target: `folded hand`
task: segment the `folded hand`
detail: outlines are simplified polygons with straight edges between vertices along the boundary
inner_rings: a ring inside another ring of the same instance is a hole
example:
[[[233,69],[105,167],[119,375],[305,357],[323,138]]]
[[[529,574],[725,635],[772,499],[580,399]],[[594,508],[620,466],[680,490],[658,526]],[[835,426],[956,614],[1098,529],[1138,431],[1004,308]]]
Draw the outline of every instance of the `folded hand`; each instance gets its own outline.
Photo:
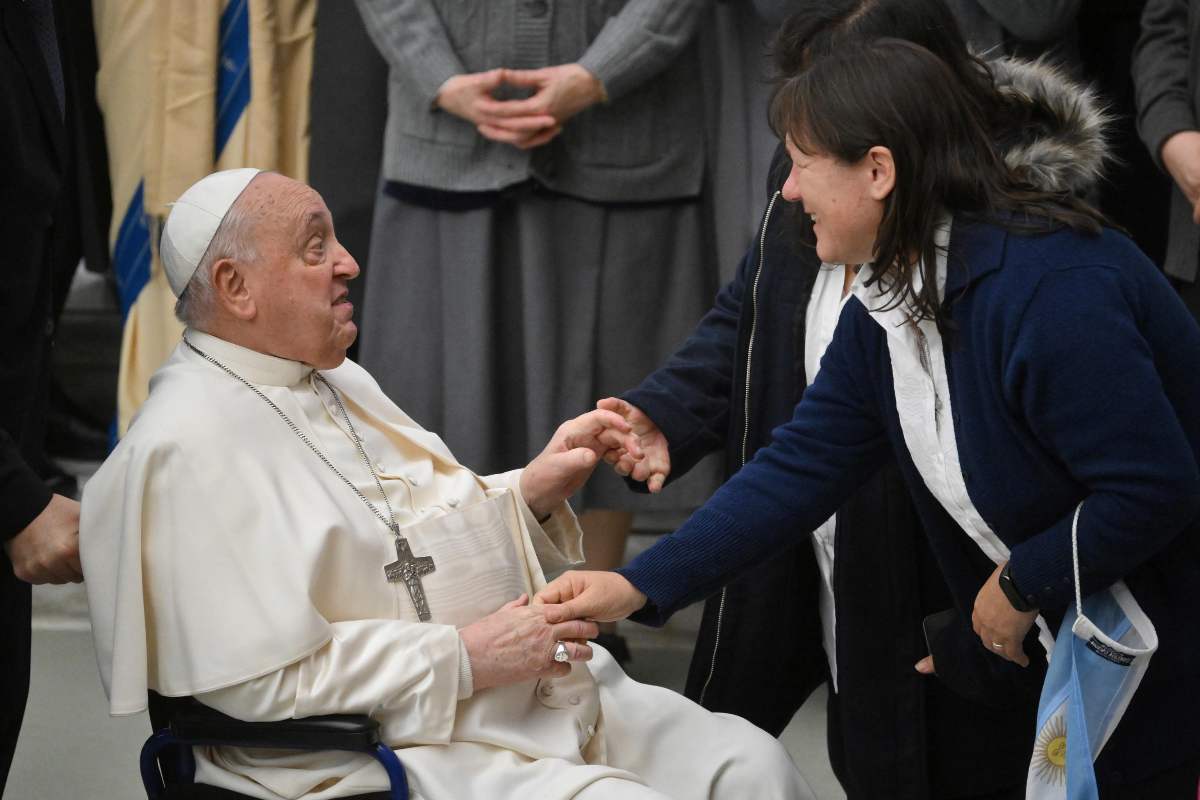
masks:
[[[602,84],[585,67],[572,63],[529,70],[495,69],[487,72],[458,75],[449,79],[441,88],[436,99],[438,107],[474,124],[478,132],[486,138],[522,149],[532,149],[548,142],[560,133],[566,120],[603,98]],[[530,97],[514,100],[497,100],[492,93],[504,85],[535,89]]]

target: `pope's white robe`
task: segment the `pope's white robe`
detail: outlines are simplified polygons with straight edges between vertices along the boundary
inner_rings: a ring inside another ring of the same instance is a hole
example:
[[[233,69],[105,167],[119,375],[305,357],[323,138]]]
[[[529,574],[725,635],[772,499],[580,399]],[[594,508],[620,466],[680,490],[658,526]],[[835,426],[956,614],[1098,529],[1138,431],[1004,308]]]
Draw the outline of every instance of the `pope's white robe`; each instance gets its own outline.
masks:
[[[81,522],[81,546],[101,675],[114,715],[145,709],[147,688],[168,696],[192,696],[237,718],[263,720],[337,713],[368,713],[380,720],[383,739],[401,755],[417,798],[811,797],[780,744],[740,719],[706,712],[675,693],[634,683],[600,647],[591,666],[575,665],[570,676],[472,692],[470,666],[456,629],[545,584],[543,570],[556,571],[582,559],[579,526],[566,503],[540,526],[519,494],[519,471],[481,478],[457,463],[438,436],[422,429],[386,398],[369,375],[351,361],[323,374],[341,397],[414,554],[433,556],[436,571],[421,578],[434,619],[420,623],[405,586],[386,582],[383,567],[397,558],[393,537],[380,519],[315,455],[261,397],[181,344],[152,381],[150,397],[124,439],[86,487]],[[311,369],[189,330],[189,341],[251,382],[386,516],[384,501],[332,398]],[[384,789],[387,777],[370,756],[342,753],[301,754],[230,748],[197,748],[198,779],[259,798],[328,798]]]

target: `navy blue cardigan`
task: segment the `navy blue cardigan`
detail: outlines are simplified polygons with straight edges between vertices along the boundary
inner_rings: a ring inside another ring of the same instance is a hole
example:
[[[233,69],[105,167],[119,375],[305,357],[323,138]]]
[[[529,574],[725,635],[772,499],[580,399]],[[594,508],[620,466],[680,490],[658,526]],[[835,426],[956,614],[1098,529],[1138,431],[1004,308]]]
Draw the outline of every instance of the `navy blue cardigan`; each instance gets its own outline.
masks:
[[[1200,699],[1191,689],[1200,677],[1200,466],[1200,328],[1161,274],[1127,238],[1111,230],[1094,237],[1063,230],[1037,235],[1011,233],[995,225],[956,218],[951,237],[946,297],[954,328],[947,343],[947,367],[955,429],[964,479],[979,514],[1010,548],[1014,582],[1047,617],[1054,631],[1073,595],[1069,524],[1076,504],[1087,499],[1078,527],[1084,595],[1124,578],[1158,630],[1161,646],[1100,764],[1115,782],[1138,779],[1200,753]],[[926,489],[907,451],[897,416],[886,334],[855,298],[842,315],[817,379],[766,447],[681,528],[619,570],[650,599],[634,618],[652,624],[720,587],[831,515],[860,484],[894,454],[964,621],[953,644],[956,659],[973,659],[981,684],[1022,686],[1022,669],[985,651],[968,628],[974,598],[994,567]],[[1033,630],[1026,642],[1027,652],[1040,653]]]

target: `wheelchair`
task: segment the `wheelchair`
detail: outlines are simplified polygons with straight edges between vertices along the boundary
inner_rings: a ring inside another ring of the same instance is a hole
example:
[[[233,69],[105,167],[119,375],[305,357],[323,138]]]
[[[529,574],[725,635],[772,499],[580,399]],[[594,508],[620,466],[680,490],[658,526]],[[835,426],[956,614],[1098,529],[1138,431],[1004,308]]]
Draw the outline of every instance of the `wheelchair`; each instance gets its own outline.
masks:
[[[144,744],[140,756],[140,772],[148,800],[248,800],[247,796],[222,788],[194,783],[195,763],[192,746],[217,745],[310,751],[335,750],[369,753],[382,764],[389,777],[390,791],[348,797],[344,800],[409,800],[406,772],[396,754],[379,740],[379,722],[365,715],[334,715],[268,722],[246,722],[229,717],[190,698],[164,698],[151,691],[149,706],[154,732]]]

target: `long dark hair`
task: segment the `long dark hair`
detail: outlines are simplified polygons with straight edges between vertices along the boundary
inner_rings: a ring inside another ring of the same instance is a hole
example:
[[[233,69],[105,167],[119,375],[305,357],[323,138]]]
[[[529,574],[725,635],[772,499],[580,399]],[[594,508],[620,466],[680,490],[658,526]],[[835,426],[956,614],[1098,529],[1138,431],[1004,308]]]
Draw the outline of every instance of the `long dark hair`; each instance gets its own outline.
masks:
[[[996,93],[990,70],[969,50],[956,19],[944,0],[826,0],[819,3],[804,3],[782,23],[772,42],[771,51],[774,73],[774,94],[778,94],[788,82],[816,60],[849,45],[886,37],[906,40],[922,46],[945,61],[971,92],[981,98],[981,105],[993,110],[989,124],[991,131],[1002,131],[1005,126],[1005,116],[1001,110],[1002,102]],[[810,219],[797,206],[788,206],[794,247],[812,249],[814,245]],[[772,126],[782,141],[785,133],[772,120]]]
[[[771,51],[776,80],[782,82],[797,75],[818,58],[831,54],[845,45],[888,37],[912,42],[925,48],[943,60],[964,81],[977,80],[982,88],[990,82],[990,75],[984,63],[970,51],[952,12],[944,0],[826,0],[820,3],[806,3],[782,23],[772,42]]]
[[[875,268],[871,281],[879,281],[892,305],[907,304],[918,319],[933,319],[943,331],[946,320],[933,271],[938,255],[934,236],[942,211],[999,221],[1014,231],[1045,231],[1062,225],[1097,234],[1104,219],[1072,194],[1042,191],[1025,182],[1004,163],[988,130],[992,99],[959,78],[943,59],[914,43],[886,37],[872,41],[844,42],[815,59],[799,74],[783,83],[772,99],[770,114],[773,129],[805,153],[829,155],[844,163],[858,163],[874,145],[888,147],[895,163],[895,187],[886,199],[875,245]],[[921,270],[921,289],[914,289],[914,274]]]

